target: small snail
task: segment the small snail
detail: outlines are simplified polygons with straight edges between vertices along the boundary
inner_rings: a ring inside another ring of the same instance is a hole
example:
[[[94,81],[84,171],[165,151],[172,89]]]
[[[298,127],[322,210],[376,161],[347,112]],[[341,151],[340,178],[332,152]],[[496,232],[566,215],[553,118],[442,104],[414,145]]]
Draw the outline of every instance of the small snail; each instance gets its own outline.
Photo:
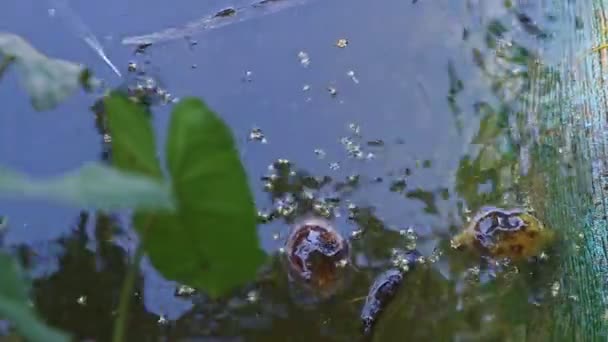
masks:
[[[404,280],[406,272],[401,268],[390,268],[376,277],[374,282],[370,288],[360,315],[363,333],[366,336],[371,336],[375,324],[382,313],[395,296]],[[402,253],[403,258],[406,260],[407,264],[413,267],[420,256],[419,252],[413,250]]]
[[[328,221],[317,218],[307,218],[295,224],[286,242],[286,256],[290,278],[297,280],[324,298],[331,296],[339,287],[343,277],[342,270],[349,264],[350,254],[350,247],[348,241],[337,232]]]
[[[468,248],[476,250],[485,255],[497,258],[510,258],[514,260],[536,256],[554,239],[554,232],[546,227],[535,217],[523,209],[513,209],[509,210],[493,207],[483,207],[466,228],[452,240],[452,245],[456,248]]]

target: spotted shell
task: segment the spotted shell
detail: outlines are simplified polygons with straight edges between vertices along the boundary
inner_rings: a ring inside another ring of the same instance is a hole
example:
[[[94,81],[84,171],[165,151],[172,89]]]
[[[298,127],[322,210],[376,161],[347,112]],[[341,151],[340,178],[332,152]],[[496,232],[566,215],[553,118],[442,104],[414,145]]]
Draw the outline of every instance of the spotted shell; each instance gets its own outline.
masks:
[[[347,240],[342,237],[332,226],[328,221],[317,218],[308,218],[295,224],[287,240],[285,249],[290,278],[312,288],[323,296],[329,296],[340,286],[341,270],[350,260],[350,247]]]
[[[483,207],[465,229],[454,238],[452,242],[455,247],[465,247],[475,249],[483,254],[498,258],[505,258],[518,259],[536,256],[554,239],[554,232],[547,228],[535,217],[523,209],[505,209],[493,207]]]

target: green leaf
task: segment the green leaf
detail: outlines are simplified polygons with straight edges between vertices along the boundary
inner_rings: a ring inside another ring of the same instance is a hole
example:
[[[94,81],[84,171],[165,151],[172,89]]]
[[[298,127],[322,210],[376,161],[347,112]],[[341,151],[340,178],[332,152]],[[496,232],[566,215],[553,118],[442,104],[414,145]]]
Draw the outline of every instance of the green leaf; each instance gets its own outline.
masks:
[[[220,118],[198,99],[186,98],[176,105],[172,114],[167,145],[167,159],[179,211],[179,216],[165,216],[143,223],[141,217],[135,225],[141,231],[149,230],[144,241],[146,250],[156,268],[167,277],[207,291],[211,295],[217,297],[254,278],[258,268],[266,257],[259,246],[256,227],[256,212],[253,197],[230,130]]]
[[[64,333],[49,327],[39,320],[37,316],[30,306],[27,292],[29,289],[29,284],[25,281],[21,270],[11,257],[3,253],[0,253],[0,318],[5,318],[12,322],[21,335],[31,341],[52,342],[58,342],[69,341],[69,337]]]
[[[22,85],[29,94],[34,108],[40,111],[53,109],[79,88],[84,80],[82,76],[87,70],[81,65],[63,60],[49,58],[39,52],[20,36],[0,31],[0,57],[7,58],[17,67]],[[87,82],[97,82],[87,78]]]
[[[76,170],[57,177],[44,180],[35,180],[6,169],[0,169],[0,195],[8,195],[28,198],[60,201],[72,205],[97,208],[103,210],[108,210],[132,208],[173,208],[173,202],[169,186],[149,177],[137,175],[133,173],[118,170],[111,167],[96,163],[89,163]]]
[[[156,156],[156,146],[153,128],[150,121],[149,114],[143,106],[132,101],[122,94],[117,92],[112,92],[104,101],[104,106],[108,117],[108,121],[112,138],[112,162],[117,168],[136,172],[159,178],[162,178],[162,174],[158,160]]]

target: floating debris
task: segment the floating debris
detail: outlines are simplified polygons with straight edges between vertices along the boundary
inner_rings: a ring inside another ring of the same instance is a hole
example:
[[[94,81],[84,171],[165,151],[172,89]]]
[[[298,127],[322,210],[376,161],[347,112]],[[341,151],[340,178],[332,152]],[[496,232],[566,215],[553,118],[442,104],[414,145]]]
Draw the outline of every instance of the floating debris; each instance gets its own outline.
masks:
[[[360,125],[359,125],[355,123],[349,123],[348,127],[349,129],[354,135],[359,136],[361,135],[361,130]]]
[[[78,297],[76,301],[79,305],[84,306],[87,304],[87,296],[83,295],[79,297]]]
[[[355,75],[355,72],[353,70],[349,70],[347,73],[347,76],[351,78],[351,79],[355,84],[359,84],[359,80],[358,79]]]
[[[338,92],[336,88],[332,86],[329,86],[327,89],[330,95],[333,97],[337,96]]]
[[[298,54],[298,57],[300,61],[300,64],[304,66],[304,67],[308,67],[310,63],[310,59],[309,55],[305,52],[304,51],[300,51]]]
[[[557,297],[559,295],[560,291],[560,283],[557,281],[556,281],[552,284],[551,289],[551,294],[553,297]]]
[[[371,140],[367,142],[368,147],[369,146],[376,147],[383,147],[385,144],[383,140],[379,139],[374,139],[376,140]]]
[[[146,43],[148,44],[141,44],[137,46],[134,52],[134,54],[144,54],[149,47],[153,45],[150,43]]]
[[[310,90],[310,85],[306,84],[302,87],[303,92],[304,91],[306,91]]]
[[[322,149],[315,149],[314,152],[316,156],[320,159],[324,159],[326,155],[326,152]]]
[[[282,11],[289,8],[309,3],[313,0],[261,0],[256,2],[239,7],[230,7],[187,23],[180,27],[172,27],[153,33],[136,36],[127,37],[122,40],[122,44],[129,45],[136,45],[166,42],[192,36],[198,33],[220,28],[228,25],[268,15]]]
[[[197,293],[196,289],[193,288],[185,285],[180,285],[175,289],[174,296],[179,297],[190,297],[196,294]]]
[[[254,290],[252,290],[247,293],[247,301],[252,304],[258,302],[259,300],[259,295],[258,291]]]
[[[252,71],[246,71],[244,76],[243,77],[243,81],[246,82],[252,82],[253,78],[252,80],[252,73],[253,75]]]
[[[340,168],[340,164],[337,162],[333,162],[329,164],[329,166],[330,170],[335,171],[339,170]]]
[[[338,265],[344,261],[350,260],[350,247],[347,241],[334,229],[329,221],[318,218],[307,218],[295,224],[287,240],[285,248],[286,250],[289,274],[291,279],[301,282],[324,298],[333,294],[339,286],[341,278]]]
[[[257,127],[253,127],[249,134],[249,140],[259,142],[266,145],[267,141],[264,134],[261,129],[262,128]]]
[[[337,40],[335,45],[339,48],[346,48],[348,44],[349,43],[347,39],[342,38]]]
[[[234,16],[236,13],[236,9],[232,7],[231,7],[224,9],[217,12],[213,17],[216,18],[224,18]]]
[[[162,325],[166,325],[170,322],[169,321],[166,317],[167,316],[161,315],[160,315],[157,321],[157,324]]]
[[[516,259],[538,256],[542,251],[554,238],[554,233],[543,225],[539,220],[526,211],[521,209],[506,210],[494,207],[484,207],[472,220],[467,228],[452,240],[452,248],[459,248],[465,247],[477,250],[492,257]]]
[[[128,72],[136,72],[137,70],[137,64],[134,62],[129,62],[127,68]]]

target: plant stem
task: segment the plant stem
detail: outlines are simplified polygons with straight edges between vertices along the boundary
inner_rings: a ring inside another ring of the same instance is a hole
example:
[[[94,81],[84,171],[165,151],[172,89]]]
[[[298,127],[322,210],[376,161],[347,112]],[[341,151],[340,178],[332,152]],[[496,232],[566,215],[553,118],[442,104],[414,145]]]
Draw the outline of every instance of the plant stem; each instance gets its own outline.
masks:
[[[121,292],[118,311],[118,316],[116,317],[113,334],[112,342],[123,342],[125,337],[126,327],[128,321],[129,307],[132,300],[132,294],[136,276],[138,272],[140,264],[144,254],[144,250],[141,243],[139,243],[132,262],[127,272]]]
[[[0,65],[0,78],[2,77],[4,73],[8,68],[11,63],[15,60],[15,57],[13,56],[6,56],[1,60]]]

